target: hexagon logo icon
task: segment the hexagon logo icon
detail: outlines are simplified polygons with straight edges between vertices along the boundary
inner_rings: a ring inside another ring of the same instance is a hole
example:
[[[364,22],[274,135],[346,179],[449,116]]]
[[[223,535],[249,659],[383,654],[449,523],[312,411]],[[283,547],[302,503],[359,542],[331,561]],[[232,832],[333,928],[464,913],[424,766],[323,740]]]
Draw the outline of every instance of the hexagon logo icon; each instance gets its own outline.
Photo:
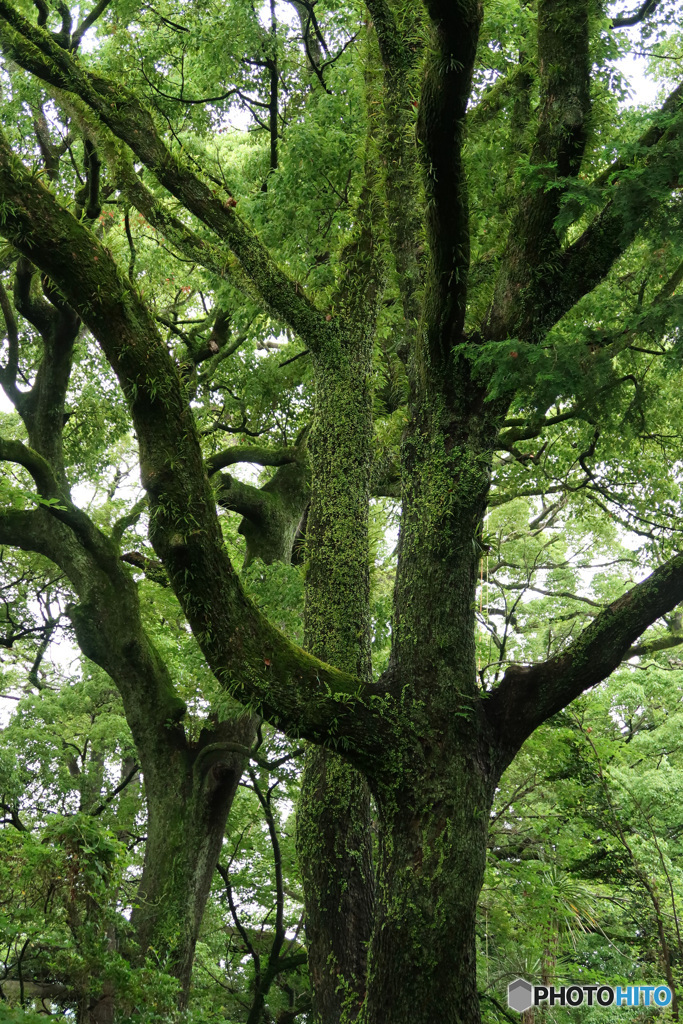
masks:
[[[518,978],[509,984],[508,989],[508,1004],[511,1009],[521,1013],[533,1006],[533,989],[531,984],[522,978]]]

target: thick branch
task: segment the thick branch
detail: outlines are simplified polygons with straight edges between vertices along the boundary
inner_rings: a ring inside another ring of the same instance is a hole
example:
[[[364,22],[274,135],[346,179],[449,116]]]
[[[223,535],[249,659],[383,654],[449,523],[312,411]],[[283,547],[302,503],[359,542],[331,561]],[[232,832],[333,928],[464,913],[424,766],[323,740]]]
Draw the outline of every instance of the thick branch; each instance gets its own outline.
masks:
[[[554,226],[566,180],[578,174],[585,146],[590,105],[589,0],[538,0],[538,54],[540,81],[540,102],[537,134],[532,153],[533,179],[520,197],[518,208],[512,222],[506,255],[498,280],[486,331],[489,337],[496,340],[517,335],[527,337],[536,330],[537,306],[543,306],[552,289],[547,286],[548,268],[557,262],[560,244]]]
[[[533,250],[525,243],[524,251],[512,233],[509,262],[497,285],[497,295],[485,330],[489,338],[502,338],[517,335],[530,340],[540,339],[569,310],[604,279],[617,259],[626,251],[657,207],[669,199],[679,175],[683,96],[683,84],[670,95],[660,111],[656,122],[641,138],[629,156],[618,160],[593,183],[598,185],[609,184],[608,201],[581,236],[562,253],[556,244],[551,255],[539,234]],[[526,268],[528,262],[529,267],[540,267],[538,273],[530,273]],[[525,228],[518,227],[519,237],[523,239]]]
[[[9,816],[8,818],[4,818],[1,823],[8,823],[13,825],[15,829],[21,832],[25,832],[29,831],[26,825],[20,819],[17,807],[0,801],[0,810]]]
[[[54,547],[52,540],[49,520],[44,510],[25,510],[11,509],[0,513],[0,544],[42,554],[56,562]]]
[[[59,176],[59,168],[60,156],[63,151],[54,146],[51,141],[48,122],[41,106],[37,115],[33,123],[35,133],[47,175],[51,181],[56,181]]]
[[[30,177],[0,137],[0,196],[6,202],[1,232],[53,280],[99,341],[127,397],[139,443],[142,481],[150,503],[150,539],[168,574],[194,633],[217,679],[238,698],[284,729],[321,743],[344,736],[349,755],[367,764],[369,759],[380,758],[387,741],[380,716],[362,699],[362,683],[303,652],[283,636],[248,601],[225,551],[213,495],[204,467],[194,421],[176,368],[146,306],[118,271],[110,253],[85,226],[64,210],[37,179]]]
[[[579,409],[573,408],[564,413],[538,420],[532,419],[504,423],[507,428],[500,433],[497,443],[505,449],[516,441],[533,439],[540,436],[545,428],[576,418],[580,418]]]
[[[35,482],[39,495],[47,501],[57,503],[61,497],[60,491],[50,466],[41,455],[17,440],[7,440],[0,438],[0,460],[14,463],[20,465],[28,471]]]
[[[103,558],[98,563],[69,528],[41,508],[33,511],[10,510],[0,515],[0,543],[43,555],[61,568],[79,599],[79,604],[71,605],[68,610],[81,651],[108,673],[121,693],[127,720],[139,751],[146,778],[150,779],[164,773],[168,757],[174,758],[184,735],[175,724],[185,711],[185,705],[175,692],[168,671],[147,638],[141,623],[136,586],[119,561],[112,544],[109,563]]]
[[[231,282],[246,291],[253,291],[253,287],[232,253],[221,246],[201,238],[167,208],[142,181],[134,169],[130,153],[114,136],[107,132],[100,126],[96,126],[79,111],[79,118],[102,144],[102,151],[112,170],[117,186],[148,223],[170,241],[180,253],[190,260],[214,272],[221,278],[230,278]]]
[[[17,408],[27,428],[29,444],[49,462],[65,498],[69,493],[63,455],[63,436],[65,403],[72,367],[73,349],[80,327],[80,320],[47,278],[42,281],[43,296],[36,294],[32,284],[37,269],[23,256],[17,263],[15,290],[15,304],[18,311],[40,332],[43,343],[43,352],[33,386],[29,392],[17,394]]]
[[[612,20],[612,28],[616,28],[629,27],[638,24],[654,13],[659,3],[659,0],[644,0],[640,8],[632,15],[620,14]]]
[[[537,137],[532,159],[538,165],[552,162],[559,177],[577,176],[586,143],[587,122],[590,108],[589,15],[590,4],[583,0],[540,0],[538,10],[538,51],[541,97]]]
[[[418,121],[418,136],[421,146],[427,204],[427,234],[432,262],[427,276],[426,314],[431,356],[442,366],[452,347],[460,341],[464,322],[470,254],[469,221],[466,178],[462,158],[465,113],[471,90],[472,74],[482,15],[480,0],[425,0],[425,5],[433,23],[434,45],[421,97]]]
[[[175,691],[167,669],[150,642],[142,626],[136,585],[120,562],[115,544],[99,533],[84,513],[78,510],[80,534],[76,533],[50,510],[43,507],[32,511],[10,510],[0,515],[0,543],[45,555],[65,573],[80,603],[70,605],[68,611],[81,651],[109,674],[122,696],[126,717],[138,749],[146,780],[162,786],[168,764],[177,757],[184,740],[183,730],[176,724],[187,709]],[[38,477],[44,473],[43,465],[25,450],[17,453],[24,462],[36,462],[30,467]]]
[[[501,683],[486,702],[486,712],[496,731],[505,764],[509,762],[526,738],[544,721],[561,710],[584,691],[605,679],[627,656],[635,641],[652,623],[683,601],[683,554],[679,554],[660,567],[647,578],[601,612],[594,620],[566,650],[544,663],[525,667],[514,665],[508,668]]]
[[[645,657],[661,651],[668,650],[683,644],[683,636],[674,634],[656,640],[648,641],[641,643],[630,648],[626,653],[623,660],[626,661],[634,657]]]
[[[54,326],[57,311],[44,297],[37,293],[33,285],[36,269],[27,258],[21,257],[17,264],[14,288],[14,301],[17,311],[42,335],[48,335]]]
[[[15,463],[27,470],[33,479],[41,499],[49,514],[72,529],[85,547],[89,549],[96,558],[108,561],[111,554],[110,543],[94,526],[86,514],[72,504],[61,488],[48,462],[37,452],[17,440],[7,440],[0,437],[0,460]]]
[[[6,291],[0,280],[0,308],[4,317],[7,334],[8,350],[6,366],[0,369],[0,383],[10,399],[16,405],[20,399],[20,394],[16,388],[16,379],[19,363],[19,337],[16,319]]]
[[[263,487],[256,487],[238,480],[228,474],[221,474],[217,499],[220,505],[243,516],[238,532],[244,536],[247,542],[245,557],[245,567],[254,558],[260,557],[267,565],[277,560],[290,564],[297,536],[310,499],[310,472],[307,460],[302,457],[294,461],[289,461],[279,467],[271,479]]]
[[[290,279],[274,262],[267,250],[245,222],[239,217],[231,203],[217,194],[193,171],[168,149],[158,132],[151,113],[141,104],[136,95],[122,84],[85,71],[44,30],[32,25],[5,0],[0,0],[0,38],[4,51],[24,69],[44,81],[79,96],[155,175],[161,184],[191,212],[227,243],[256,287],[267,306],[313,348],[322,349],[328,342],[334,345],[335,330],[304,294],[302,287]]]
[[[668,95],[648,129],[628,148],[626,154],[619,157],[615,160],[591,181],[591,188],[602,187],[608,184],[618,182],[618,176],[625,170],[634,165],[636,158],[652,148],[672,129],[672,116],[681,110],[683,99],[683,83]]]
[[[662,201],[661,184],[667,178],[678,180],[680,161],[680,138],[683,127],[683,84],[668,97],[661,111],[662,119],[644,138],[651,148],[634,182],[615,172],[611,180],[613,196],[579,239],[563,253],[552,278],[556,291],[550,310],[554,322],[604,278],[616,260],[630,245],[647,219]],[[629,164],[635,168],[640,156],[638,151]],[[669,198],[672,186],[666,185],[664,194]]]
[[[209,475],[227,467],[239,463],[251,463],[263,466],[281,466],[295,462],[301,457],[301,450],[294,448],[271,449],[260,446],[237,445],[208,458],[206,464]]]

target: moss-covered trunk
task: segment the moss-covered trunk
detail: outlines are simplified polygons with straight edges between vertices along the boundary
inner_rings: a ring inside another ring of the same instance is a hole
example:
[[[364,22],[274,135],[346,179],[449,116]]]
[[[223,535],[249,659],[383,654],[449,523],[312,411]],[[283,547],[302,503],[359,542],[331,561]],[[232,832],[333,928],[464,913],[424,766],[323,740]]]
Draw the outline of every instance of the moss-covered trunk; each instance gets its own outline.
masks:
[[[142,629],[136,585],[114,552],[105,572],[96,568],[76,547],[77,557],[63,560],[83,600],[70,611],[81,650],[110,674],[121,695],[143,774],[148,815],[144,869],[133,919],[141,959],[152,947],[167,971],[178,978],[181,987],[180,1002],[184,1005],[188,994],[195,946],[230,807],[244,766],[244,754],[226,748],[226,743],[245,748],[254,740],[255,720],[246,714],[203,730],[197,745],[189,742],[180,720],[186,708],[174,689],[170,673]]]
[[[414,786],[402,786],[383,792],[378,800],[381,822],[375,928],[369,954],[367,999],[361,1019],[364,1024],[477,1024],[480,1018],[476,982],[475,924],[477,903],[485,868],[487,823],[495,784],[477,726],[473,722],[466,737],[436,737]]]
[[[184,1007],[188,997],[196,943],[224,835],[227,818],[245,765],[244,755],[220,749],[220,742],[204,742],[194,749],[179,750],[176,756],[166,763],[166,771],[146,780],[148,820],[144,867],[132,920],[142,956],[152,948],[167,972],[178,978],[181,987],[180,1004]],[[237,744],[248,745],[253,739],[256,724],[249,715],[222,725],[222,735]]]
[[[316,418],[310,445],[313,487],[307,526],[306,645],[310,651],[334,665],[367,680],[370,672],[369,615],[368,510],[372,430],[369,382],[369,345],[366,338],[328,362],[317,362]],[[316,1020],[329,1024],[355,1020],[365,996],[366,950],[372,928],[374,902],[369,788],[363,776],[335,753],[317,747],[307,750],[297,821],[297,844],[305,895],[306,924]]]
[[[476,980],[475,914],[484,872],[488,818],[499,771],[498,757],[477,685],[474,616],[481,525],[489,484],[490,450],[485,422],[474,415],[466,420],[447,411],[465,404],[449,399],[423,401],[403,448],[404,488],[395,605],[391,687],[412,732],[398,736],[375,783],[380,825],[380,852],[377,876],[376,917],[369,957],[367,998],[361,1019],[364,1024],[477,1024],[479,1016]]]
[[[335,753],[312,746],[307,752],[297,815],[297,843],[305,894],[306,930],[309,947],[309,968],[317,1021],[327,1024],[355,1020],[364,999],[367,949],[373,927],[374,895],[369,789],[363,776]]]

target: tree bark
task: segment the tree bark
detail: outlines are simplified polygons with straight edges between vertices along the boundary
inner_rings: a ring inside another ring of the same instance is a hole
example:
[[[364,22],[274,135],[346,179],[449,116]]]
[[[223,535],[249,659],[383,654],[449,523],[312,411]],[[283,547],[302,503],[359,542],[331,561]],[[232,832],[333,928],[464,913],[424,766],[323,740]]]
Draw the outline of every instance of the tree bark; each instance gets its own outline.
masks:
[[[332,366],[326,361],[316,361],[316,414],[310,447],[314,482],[307,524],[306,647],[321,658],[364,679],[370,679],[368,505],[370,480],[372,425],[369,383],[369,348],[367,336],[340,354]],[[297,849],[303,880],[314,1018],[324,1024],[355,1020],[365,997],[366,955],[373,924],[374,887],[369,785],[361,773],[332,751],[310,747],[306,754],[297,819]]]
[[[247,223],[162,138],[152,116],[132,91],[78,64],[6,1],[0,0],[0,37],[7,55],[42,80],[76,94],[99,118],[96,126],[126,187],[181,248],[221,273],[231,262],[228,245],[269,311],[298,334],[314,358],[318,388],[315,430],[311,442],[313,492],[308,527],[307,640],[318,659],[290,645],[247,601],[225,553],[191,408],[147,306],[121,279],[111,256],[0,143],[3,234],[57,283],[98,339],[126,394],[140,447],[142,479],[150,501],[150,537],[204,654],[221,685],[285,729],[329,749],[309,756],[298,825],[315,988],[314,1013],[328,1024],[359,1015],[364,1024],[477,1024],[474,919],[484,864],[487,822],[497,779],[531,731],[585,689],[605,679],[650,623],[676,605],[683,595],[683,556],[676,556],[598,616],[577,640],[543,665],[511,666],[492,695],[477,689],[474,644],[474,603],[481,532],[496,437],[506,400],[487,403],[485,373],[473,380],[472,353],[481,338],[467,330],[469,228],[462,141],[482,6],[474,0],[425,0],[408,32],[409,15],[383,0],[368,0],[386,76],[386,132],[378,151],[388,163],[385,186],[391,243],[410,341],[411,417],[403,445],[403,502],[391,665],[381,688],[368,685],[367,505],[370,464],[369,342],[373,332],[374,260],[339,260],[356,296],[319,309],[279,267]],[[680,89],[672,97],[636,156],[612,168],[603,206],[580,238],[565,247],[555,228],[563,190],[580,173],[590,118],[590,4],[538,0],[539,80],[538,132],[531,159],[540,176],[521,188],[483,332],[484,342],[518,337],[531,346],[605,276],[663,198],[649,183],[670,192],[678,156],[664,144],[680,135]],[[150,644],[134,629],[111,648],[134,731],[144,734],[149,711],[155,723],[143,768],[164,815],[173,812],[163,785],[170,778],[189,793],[191,754],[182,741],[177,703]],[[130,148],[161,185],[216,237],[200,240],[136,180],[109,131]],[[20,511],[6,522],[55,522],[73,531],[100,570],[111,555],[72,507],[54,505],[38,519]],[[370,925],[368,795],[358,767],[372,786],[380,828],[376,907],[366,984],[361,960]],[[44,501],[58,494],[39,459],[15,442],[1,442],[0,454],[28,468]],[[105,623],[99,607],[83,595],[73,618],[83,633]],[[178,864],[208,860],[207,848],[190,842],[166,862],[171,876]],[[412,147],[413,83],[418,101],[419,150]],[[134,701],[157,681],[144,715]],[[164,845],[161,825],[151,847]],[[187,811],[189,825],[205,813]],[[429,46],[423,65],[414,54]]]
[[[356,1019],[365,995],[367,950],[374,922],[374,877],[369,788],[363,776],[334,752],[311,746],[307,751],[297,812],[297,848],[304,886],[310,979],[314,995],[313,1006],[317,1021],[329,1024]]]
[[[245,755],[226,749],[229,743],[249,747],[257,726],[252,716],[246,714],[203,730],[196,749],[189,744],[179,720],[185,706],[175,694],[168,671],[146,637],[141,626],[135,585],[121,566],[115,588],[109,580],[91,581],[88,602],[76,606],[71,613],[81,651],[106,670],[119,689],[142,767],[148,816],[144,866],[137,907],[132,918],[142,959],[151,947],[180,982],[180,1006],[187,1003],[196,941],[224,833],[226,820],[245,764]]]
[[[457,400],[452,397],[451,374],[433,372],[422,380],[419,410],[403,447],[403,501],[394,609],[394,643],[388,676],[392,694],[401,698],[411,735],[397,736],[385,759],[386,774],[373,782],[381,825],[376,914],[369,959],[367,1001],[360,1019],[366,1024],[389,1020],[394,1024],[431,1024],[436,1020],[478,1023],[479,1008],[476,984],[475,916],[484,871],[489,813],[500,771],[493,731],[485,715],[477,684],[474,639],[474,608],[480,550],[477,544],[489,489],[491,448],[490,424],[481,423],[476,387],[464,388]],[[459,407],[458,417],[447,410]]]
[[[497,778],[486,744],[486,731],[481,722],[470,721],[466,734],[442,736],[430,751],[422,751],[411,768],[412,786],[403,779],[392,789],[383,789],[377,796],[382,826],[378,870],[376,921],[369,955],[367,1000],[360,1020],[365,1024],[432,1024],[436,1021],[478,1024],[480,1017],[476,980],[475,912],[484,874],[488,820]]]
[[[181,749],[167,765],[163,775],[146,782],[148,820],[144,867],[132,921],[143,956],[151,947],[166,960],[165,969],[181,982],[181,1007],[187,1004],[196,943],[225,831],[226,822],[245,764],[244,755],[220,749],[222,740],[249,747],[255,735],[256,724],[252,716],[244,715],[234,721],[222,723],[214,730],[204,730],[197,749]]]

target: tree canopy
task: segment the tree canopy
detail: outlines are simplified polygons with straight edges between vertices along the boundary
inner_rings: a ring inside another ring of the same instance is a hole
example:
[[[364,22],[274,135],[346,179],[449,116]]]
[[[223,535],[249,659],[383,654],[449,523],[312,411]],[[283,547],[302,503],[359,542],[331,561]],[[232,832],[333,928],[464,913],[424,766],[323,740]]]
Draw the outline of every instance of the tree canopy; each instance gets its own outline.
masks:
[[[671,0],[649,0],[628,10],[594,0],[366,0],[127,4],[0,0],[3,111],[0,144],[0,302],[4,327],[0,381],[7,403],[0,414],[3,689],[16,707],[1,730],[0,1021],[48,1014],[85,1024],[139,1019],[330,1024],[470,1024],[511,1018],[504,991],[512,977],[664,981],[676,1020],[683,965],[678,791],[683,581],[681,478],[682,40]],[[630,101],[623,60],[637,53],[662,85],[654,107]]]

